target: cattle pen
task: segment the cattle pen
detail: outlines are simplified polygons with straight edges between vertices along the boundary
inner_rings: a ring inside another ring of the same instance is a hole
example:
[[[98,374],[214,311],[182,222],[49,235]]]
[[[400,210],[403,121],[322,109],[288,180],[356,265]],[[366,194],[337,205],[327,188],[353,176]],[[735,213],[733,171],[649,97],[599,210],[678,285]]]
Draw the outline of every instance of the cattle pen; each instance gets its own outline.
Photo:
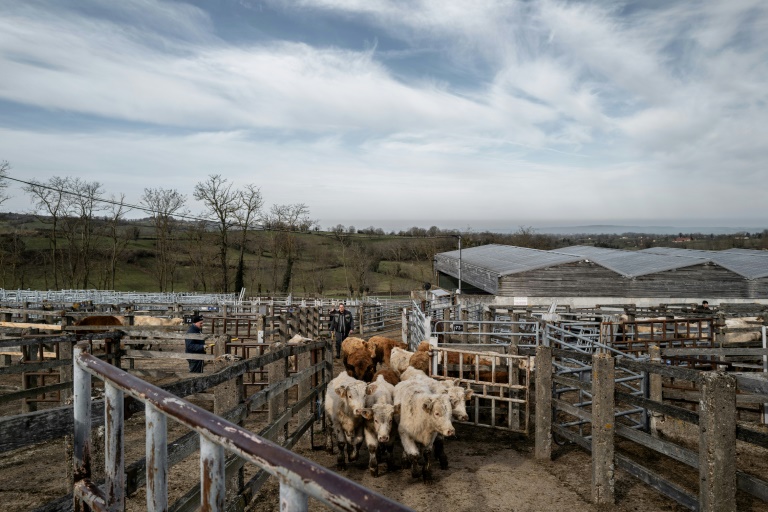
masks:
[[[213,346],[201,376],[186,373],[186,356],[179,353],[184,328],[90,327],[89,333],[74,325],[77,319],[100,312],[62,311],[6,306],[3,321],[20,325],[0,339],[0,347],[34,347],[13,355],[10,366],[0,368],[3,385],[22,388],[18,380],[26,372],[30,379],[26,387],[1,394],[0,453],[14,461],[27,453],[48,458],[50,485],[44,496],[14,510],[72,510],[75,497],[96,510],[194,510],[208,502],[213,510],[271,510],[252,500],[278,481],[274,499],[302,511],[315,500],[337,510],[357,510],[360,503],[377,503],[381,510],[406,509],[393,500],[420,510],[432,509],[434,498],[422,504],[411,495],[446,491],[442,483],[454,485],[461,474],[481,478],[466,462],[479,450],[471,440],[500,439],[508,458],[511,443],[524,451],[529,446],[533,458],[547,462],[547,471],[556,472],[575,446],[590,456],[589,496],[579,496],[586,503],[614,503],[620,510],[629,510],[627,491],[616,491],[619,469],[672,499],[670,502],[685,510],[766,510],[765,463],[754,462],[768,448],[768,436],[762,422],[763,403],[768,402],[765,382],[757,372],[737,372],[762,361],[768,351],[755,346],[724,346],[726,329],[717,317],[641,320],[644,312],[619,324],[615,310],[555,310],[559,317],[547,316],[550,311],[466,302],[443,310],[414,302],[385,304],[363,324],[363,332],[373,334],[381,329],[381,315],[412,343],[430,338],[434,378],[451,378],[475,392],[467,407],[469,420],[460,425],[461,439],[449,442],[454,447],[467,446],[466,454],[448,451],[455,471],[440,472],[436,484],[425,486],[409,482],[407,472],[390,472],[377,479],[358,477],[354,468],[344,475],[365,485],[366,489],[330,471],[325,452],[315,451],[324,439],[321,399],[325,386],[340,367],[332,359],[329,341],[324,337],[331,304],[315,305],[310,301],[259,304],[255,309],[218,305],[205,313],[205,335]],[[183,318],[201,307],[170,306],[152,313]],[[733,451],[718,451],[719,443],[701,435],[733,436]],[[509,510],[511,503],[484,496],[490,510]],[[532,501],[519,510],[547,510],[555,501]],[[471,510],[455,496],[442,507],[447,510]],[[539,466],[526,471],[545,482]],[[270,457],[261,457],[255,447],[269,447]],[[357,318],[367,318],[365,306],[355,310]],[[166,462],[151,455],[165,453]],[[77,383],[88,381],[90,392]]]

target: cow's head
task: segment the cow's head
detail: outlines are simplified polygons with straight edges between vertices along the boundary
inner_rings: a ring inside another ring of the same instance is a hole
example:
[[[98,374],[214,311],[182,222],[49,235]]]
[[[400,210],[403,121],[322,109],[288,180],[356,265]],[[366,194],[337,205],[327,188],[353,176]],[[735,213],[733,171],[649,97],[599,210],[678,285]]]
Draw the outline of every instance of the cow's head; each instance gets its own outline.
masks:
[[[376,404],[371,407],[363,409],[361,414],[368,422],[372,423],[379,442],[384,443],[389,441],[395,413],[396,408],[399,414],[399,406],[394,406],[390,404]]]
[[[450,400],[448,396],[443,394],[432,395],[426,398],[423,404],[423,410],[429,414],[429,422],[434,429],[436,431],[444,436],[449,437],[455,435],[455,430],[452,424],[451,419],[452,410]]]
[[[347,410],[356,416],[361,415],[361,412],[364,407],[365,393],[366,384],[360,381],[336,387],[336,392],[342,399],[345,402]]]

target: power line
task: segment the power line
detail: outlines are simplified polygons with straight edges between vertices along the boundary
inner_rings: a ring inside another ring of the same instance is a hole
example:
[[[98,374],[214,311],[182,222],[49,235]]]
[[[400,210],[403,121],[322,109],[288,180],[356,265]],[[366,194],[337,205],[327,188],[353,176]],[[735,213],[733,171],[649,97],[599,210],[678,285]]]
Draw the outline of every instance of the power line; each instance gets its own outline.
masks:
[[[96,196],[90,196],[73,191],[55,187],[37,182],[18,179],[6,175],[3,179],[14,181],[32,187],[36,187],[93,201],[99,203],[103,203],[141,211],[155,215],[159,215],[163,213],[147,206],[128,203]],[[332,231],[309,230],[305,231],[287,228],[281,228],[261,223],[254,223],[252,229],[259,231],[265,231],[300,233],[312,234],[337,239],[344,237],[363,239],[364,238],[376,238],[392,235],[380,234],[340,233]],[[452,238],[458,236],[455,234],[442,234],[438,235],[421,236],[407,235],[394,235],[401,239],[419,239],[417,240]],[[169,217],[199,222],[210,223],[216,223],[213,219],[183,214],[174,214]],[[144,227],[155,227],[150,225],[144,225]]]

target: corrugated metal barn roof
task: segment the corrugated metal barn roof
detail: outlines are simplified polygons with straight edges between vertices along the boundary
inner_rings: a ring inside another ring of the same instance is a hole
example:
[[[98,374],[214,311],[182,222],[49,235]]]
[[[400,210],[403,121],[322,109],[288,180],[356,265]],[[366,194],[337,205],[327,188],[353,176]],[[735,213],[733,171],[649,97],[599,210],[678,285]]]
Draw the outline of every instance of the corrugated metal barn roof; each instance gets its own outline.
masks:
[[[755,279],[768,277],[768,255],[762,251],[754,251],[742,249],[733,249],[722,251],[711,251],[659,247],[642,250],[638,252],[653,254],[673,255],[681,257],[704,259],[711,261],[723,267],[748,279]]]
[[[549,267],[555,265],[580,261],[584,259],[583,257],[520,247],[492,244],[465,249],[461,253],[462,263],[469,264],[489,270],[501,276]],[[442,256],[459,259],[459,250],[441,253]]]
[[[630,251],[589,246],[572,246],[555,250],[559,253],[573,254],[586,257],[597,264],[630,278],[657,273],[699,264],[707,261],[701,259],[651,253],[639,251]]]

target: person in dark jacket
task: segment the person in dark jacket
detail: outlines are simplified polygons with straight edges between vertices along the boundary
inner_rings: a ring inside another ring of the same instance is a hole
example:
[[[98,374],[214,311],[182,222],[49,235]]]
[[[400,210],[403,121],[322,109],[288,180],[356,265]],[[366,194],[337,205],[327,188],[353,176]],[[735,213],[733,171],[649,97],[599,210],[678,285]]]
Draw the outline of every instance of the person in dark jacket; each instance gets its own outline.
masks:
[[[205,344],[204,340],[194,339],[185,339],[185,352],[195,354],[205,354]],[[192,322],[186,334],[202,334],[203,318],[199,315],[194,315],[192,318]],[[188,360],[189,371],[193,373],[203,373],[203,369],[204,361],[200,360]]]
[[[334,335],[336,343],[336,358],[339,359],[340,355],[341,347],[343,340],[347,338],[350,332],[353,328],[353,317],[351,312],[347,311],[344,304],[340,304],[338,310],[332,318],[331,323],[331,330]]]

